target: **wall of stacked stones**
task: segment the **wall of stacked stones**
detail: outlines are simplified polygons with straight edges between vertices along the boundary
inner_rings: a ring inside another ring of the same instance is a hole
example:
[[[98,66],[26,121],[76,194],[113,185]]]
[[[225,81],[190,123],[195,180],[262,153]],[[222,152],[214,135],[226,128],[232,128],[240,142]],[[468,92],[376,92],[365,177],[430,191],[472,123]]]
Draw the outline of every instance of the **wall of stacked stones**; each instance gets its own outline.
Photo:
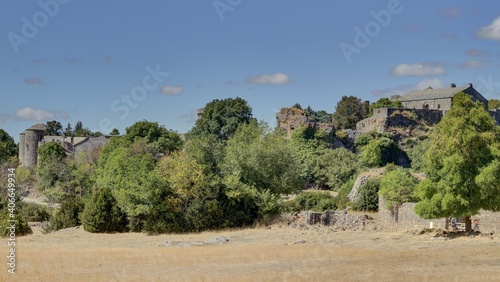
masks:
[[[404,203],[397,211],[389,210],[385,207],[386,201],[381,197],[379,197],[379,225],[385,230],[410,230],[428,228],[432,226],[434,228],[445,229],[446,225],[446,218],[428,220],[420,218],[415,212],[414,209],[416,203]],[[481,210],[479,214],[471,218],[479,220],[479,231],[487,233],[493,232],[499,234],[500,232],[500,212],[493,212]]]

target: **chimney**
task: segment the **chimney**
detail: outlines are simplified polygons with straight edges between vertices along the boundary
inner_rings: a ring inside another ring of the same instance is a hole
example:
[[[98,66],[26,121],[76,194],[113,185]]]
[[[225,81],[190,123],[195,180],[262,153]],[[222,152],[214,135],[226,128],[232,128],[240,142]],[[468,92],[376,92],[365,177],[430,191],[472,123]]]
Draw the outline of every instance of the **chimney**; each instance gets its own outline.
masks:
[[[456,88],[456,84],[455,83],[451,83],[450,86],[452,88]]]
[[[469,87],[473,88],[473,84],[471,83],[467,84],[469,85]]]

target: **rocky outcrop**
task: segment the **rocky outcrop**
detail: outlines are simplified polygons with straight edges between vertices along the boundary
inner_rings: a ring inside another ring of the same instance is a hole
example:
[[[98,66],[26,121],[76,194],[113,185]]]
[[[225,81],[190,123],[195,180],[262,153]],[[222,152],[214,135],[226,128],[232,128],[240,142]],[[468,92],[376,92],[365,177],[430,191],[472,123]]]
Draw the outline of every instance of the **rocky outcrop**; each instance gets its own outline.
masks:
[[[378,179],[382,177],[385,172],[385,168],[375,168],[377,169],[372,169],[366,172],[359,174],[350,192],[347,196],[347,197],[353,204],[358,199],[359,195],[360,188],[364,185],[371,179]]]

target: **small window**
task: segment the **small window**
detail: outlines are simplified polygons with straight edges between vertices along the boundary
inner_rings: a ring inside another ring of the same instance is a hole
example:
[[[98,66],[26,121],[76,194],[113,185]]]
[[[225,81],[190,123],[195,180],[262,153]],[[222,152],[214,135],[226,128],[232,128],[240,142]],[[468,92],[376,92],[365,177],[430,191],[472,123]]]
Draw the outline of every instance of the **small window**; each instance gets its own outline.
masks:
[[[437,106],[437,109],[441,109],[441,107],[439,103]]]
[[[294,130],[294,126],[292,125],[290,125],[290,130],[294,131],[292,130]]]
[[[423,107],[423,109],[429,109],[429,105],[428,104],[424,104]]]

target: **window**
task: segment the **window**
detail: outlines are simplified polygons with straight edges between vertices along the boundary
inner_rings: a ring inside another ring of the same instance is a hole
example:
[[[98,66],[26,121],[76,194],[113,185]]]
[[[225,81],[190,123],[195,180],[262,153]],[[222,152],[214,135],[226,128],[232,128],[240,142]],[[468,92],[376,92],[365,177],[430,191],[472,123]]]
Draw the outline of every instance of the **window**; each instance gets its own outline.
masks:
[[[429,109],[429,105],[428,104],[424,104],[423,107],[423,109]]]
[[[437,109],[441,109],[441,107],[439,103],[437,106]]]

